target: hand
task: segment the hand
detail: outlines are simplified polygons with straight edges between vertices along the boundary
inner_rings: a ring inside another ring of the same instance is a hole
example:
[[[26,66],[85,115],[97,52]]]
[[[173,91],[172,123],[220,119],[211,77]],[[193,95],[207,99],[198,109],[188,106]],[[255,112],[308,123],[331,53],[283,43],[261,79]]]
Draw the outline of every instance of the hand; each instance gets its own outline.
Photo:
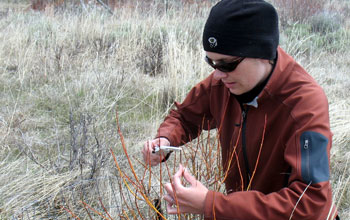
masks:
[[[156,146],[170,146],[170,143],[168,139],[161,137],[159,138],[157,138],[151,141],[147,141],[144,145],[143,149],[142,150],[143,157],[146,164],[150,164],[152,166],[158,165],[161,161],[162,162],[166,155],[165,156],[163,152],[157,153],[159,154],[152,153],[154,150]]]
[[[165,184],[165,189],[168,193],[163,197],[167,202],[167,210],[168,214],[177,214],[179,208],[179,212],[182,213],[203,214],[204,212],[206,194],[207,194],[208,190],[202,183],[198,181],[185,169],[180,165],[179,169],[172,178],[172,184],[170,183]],[[181,178],[183,176],[185,180],[191,184],[190,188],[182,185]],[[178,204],[178,208],[176,207]]]

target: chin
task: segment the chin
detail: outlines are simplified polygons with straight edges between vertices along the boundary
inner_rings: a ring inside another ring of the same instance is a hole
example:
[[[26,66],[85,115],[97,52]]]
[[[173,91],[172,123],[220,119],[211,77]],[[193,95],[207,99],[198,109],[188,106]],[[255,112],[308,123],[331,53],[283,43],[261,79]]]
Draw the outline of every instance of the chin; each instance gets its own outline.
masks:
[[[238,91],[233,89],[229,89],[230,93],[231,93],[235,95],[242,95],[244,92],[238,90]]]

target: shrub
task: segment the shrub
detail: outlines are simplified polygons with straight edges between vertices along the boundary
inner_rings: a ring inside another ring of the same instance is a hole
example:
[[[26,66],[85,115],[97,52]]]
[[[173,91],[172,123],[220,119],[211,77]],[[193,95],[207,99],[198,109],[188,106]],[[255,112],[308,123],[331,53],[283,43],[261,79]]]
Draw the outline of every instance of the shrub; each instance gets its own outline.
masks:
[[[141,50],[138,55],[138,60],[140,61],[139,66],[144,74],[154,76],[162,72],[163,68],[163,61],[164,51],[167,39],[166,32],[161,30],[158,33],[157,31],[150,33],[150,35],[149,36],[145,36],[144,43]]]
[[[337,14],[325,11],[323,12],[321,12],[314,15],[310,18],[311,30],[314,32],[319,32],[325,34],[329,32],[333,32],[339,30],[339,29],[341,25],[341,19]]]
[[[300,22],[304,22],[305,21],[313,15],[323,10],[325,4],[325,0],[273,0],[273,2],[277,9],[279,13],[281,25],[284,26],[290,23]]]

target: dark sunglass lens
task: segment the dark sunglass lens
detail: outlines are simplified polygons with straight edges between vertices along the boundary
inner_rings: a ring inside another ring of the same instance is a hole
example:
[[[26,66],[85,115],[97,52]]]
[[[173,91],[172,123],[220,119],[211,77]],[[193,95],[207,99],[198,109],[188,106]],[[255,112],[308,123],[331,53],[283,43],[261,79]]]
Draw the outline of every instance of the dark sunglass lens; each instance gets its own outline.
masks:
[[[220,65],[217,66],[217,69],[223,72],[229,72],[234,71],[239,63],[239,61],[234,61],[236,62],[228,63],[224,63]]]
[[[217,69],[221,71],[222,72],[231,72],[235,70],[238,65],[244,58],[237,60],[234,61],[229,63],[224,62],[214,63],[210,58],[206,56],[205,59],[205,60],[209,65],[215,69]]]
[[[214,66],[215,66],[213,62],[210,58],[206,56],[205,59],[205,60],[209,65],[213,67]]]

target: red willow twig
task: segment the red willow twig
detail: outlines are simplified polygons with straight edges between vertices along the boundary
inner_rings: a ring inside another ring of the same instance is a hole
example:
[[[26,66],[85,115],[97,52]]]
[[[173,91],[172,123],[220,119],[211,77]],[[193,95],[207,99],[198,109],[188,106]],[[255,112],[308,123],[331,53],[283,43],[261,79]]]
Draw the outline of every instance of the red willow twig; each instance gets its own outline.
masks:
[[[129,211],[132,210],[129,206],[127,202],[124,194],[122,190],[121,181],[119,182],[119,186],[121,193],[122,200],[126,206],[126,207]],[[123,211],[124,213],[124,208]]]
[[[145,169],[145,173],[149,168],[137,158],[134,159]],[[155,173],[151,170],[149,171],[151,172],[150,175],[155,175]],[[160,179],[156,176],[153,177],[156,178],[159,183],[160,181]],[[163,183],[161,183],[162,185],[163,187]]]
[[[112,155],[114,159],[116,165],[120,174],[124,181],[125,185],[128,189],[130,193],[132,193],[138,200],[142,200],[141,199],[137,197],[136,193],[131,190],[131,189],[126,182],[123,175],[128,176],[124,174],[123,173],[117,161],[113,151],[111,150]],[[153,205],[149,199],[147,195],[145,195],[142,191],[143,188],[144,190],[144,187],[136,188],[140,193],[141,195],[149,206],[155,211],[158,213],[165,219]],[[124,201],[127,205],[127,203],[124,197]],[[129,208],[128,206],[129,210],[129,211],[133,211]]]
[[[136,181],[136,185],[135,186],[138,192],[140,193],[147,205],[160,215],[163,219],[166,219],[157,209],[152,203],[149,198],[144,192],[146,192],[146,190],[144,186],[140,181],[136,173],[126,149],[125,141],[120,128],[118,116],[118,112],[116,110],[116,120],[118,132],[119,135],[121,140],[122,146],[124,153],[127,158],[129,166],[131,170]],[[123,173],[120,167],[112,150],[111,150],[115,163],[116,164],[119,171],[123,178]],[[125,181],[124,182],[131,193],[133,193],[134,196],[136,196],[136,194],[132,192],[132,191]],[[126,175],[124,174],[124,176],[128,176]]]
[[[247,189],[247,191],[250,189],[251,185],[257,169],[260,158],[261,153],[264,141],[265,134],[267,122],[267,116],[265,113],[265,118],[264,127],[263,131],[262,138],[260,146],[258,155],[254,170],[252,174],[252,176],[249,182]]]
[[[228,163],[226,170],[225,175],[222,181],[221,181],[222,183],[225,182],[226,179],[228,175],[231,165],[232,161],[233,161],[233,157],[236,153],[236,148],[237,150],[238,143],[240,139],[242,127],[242,125],[241,125],[239,130],[238,137],[236,141],[236,143],[234,147],[229,160]],[[239,162],[238,159],[238,157],[236,157],[237,161],[237,163]]]
[[[149,199],[147,195],[141,191],[143,190],[141,189],[144,189],[144,187],[140,188],[136,188],[140,193],[142,197],[143,197],[145,202],[146,202],[148,206],[158,213],[163,219],[166,219],[157,209],[152,203]],[[123,172],[122,172],[120,167],[112,150],[111,151],[111,152],[113,156],[115,163],[123,179]],[[129,191],[136,197],[137,197],[136,193],[133,192],[125,181],[124,182],[126,185]],[[141,200],[140,198],[139,200]]]
[[[110,215],[108,211],[106,209],[103,203],[101,198],[99,196],[99,200],[101,205],[105,212],[111,220],[114,220]]]
[[[125,211],[124,209],[123,212],[123,213],[126,219],[129,220],[129,218],[126,212]]]
[[[239,160],[237,153],[234,155],[236,156],[237,164],[240,176],[241,184],[241,189],[243,192],[244,188],[244,181],[243,176],[240,165]]]
[[[129,177],[125,174],[124,173],[121,169],[117,161],[114,153],[112,149],[110,149],[112,155],[115,163],[122,179],[123,179],[125,185],[129,191],[131,193],[135,196],[137,195],[132,191],[130,187],[127,183],[125,179],[126,178],[133,184],[134,184],[134,185],[136,189],[141,188],[137,186],[136,183],[133,183]],[[141,200],[140,198],[139,200]]]
[[[207,170],[206,178],[208,181],[211,177],[211,175],[213,171],[215,173],[212,175],[216,176],[218,171],[215,168],[217,168],[221,167],[221,164],[220,164],[217,156],[220,155],[220,151],[218,149],[219,149],[218,147],[216,153],[215,151],[213,157],[213,149],[215,145],[212,145],[210,139],[210,128],[208,124],[208,132],[206,145],[205,152],[207,152],[209,153],[205,156],[207,157],[205,161],[210,161],[206,163],[209,165],[207,166],[209,166]],[[216,166],[214,166],[214,169],[212,172],[214,162],[216,159]]]
[[[134,176],[136,181],[139,185],[140,188],[143,188],[144,192],[145,190],[143,186],[139,180],[137,176],[134,168],[131,162],[129,155],[128,155],[125,143],[124,137],[122,133],[120,128],[118,115],[118,111],[116,111],[116,121],[117,125],[118,133],[120,137],[121,142],[124,153],[128,161],[129,165],[130,168]]]
[[[80,220],[81,219],[77,216],[70,210],[62,206],[60,207],[62,208],[69,213],[70,213],[73,218]]]
[[[170,178],[170,182],[172,187],[174,191],[174,197],[176,198],[174,198],[177,208],[178,219],[180,220],[181,218],[181,214],[179,209],[179,205],[177,197],[173,183],[172,178]],[[169,177],[171,177],[169,166],[168,165],[166,160],[164,163]],[[157,209],[157,213],[159,213],[158,211]],[[175,164],[175,161],[174,162]]]
[[[89,211],[83,203],[83,206],[88,215],[90,219],[91,220],[93,220],[91,215]]]
[[[174,199],[176,203],[177,209],[178,219],[180,220],[181,218],[181,213],[180,213],[178,200],[176,194],[173,183],[171,176],[170,170],[166,159],[164,162],[166,168],[167,174],[168,172],[168,177],[170,177],[170,182],[174,191]],[[166,219],[160,212],[156,207],[152,206],[160,217],[161,217],[166,220]],[[160,187],[163,187],[161,182],[162,178],[162,174],[160,173]],[[175,173],[175,168],[176,158],[174,161],[174,171]],[[158,136],[161,136],[159,133]],[[160,167],[160,172],[161,172],[161,168]],[[160,165],[161,167],[161,162]],[[175,154],[176,156],[176,153]]]
[[[96,210],[83,201],[80,201],[82,204],[97,214],[101,217],[106,220],[111,220],[105,216],[101,213]]]
[[[138,206],[137,199],[135,196],[135,201],[136,209],[139,215],[142,219],[143,220],[144,220],[144,218]]]

